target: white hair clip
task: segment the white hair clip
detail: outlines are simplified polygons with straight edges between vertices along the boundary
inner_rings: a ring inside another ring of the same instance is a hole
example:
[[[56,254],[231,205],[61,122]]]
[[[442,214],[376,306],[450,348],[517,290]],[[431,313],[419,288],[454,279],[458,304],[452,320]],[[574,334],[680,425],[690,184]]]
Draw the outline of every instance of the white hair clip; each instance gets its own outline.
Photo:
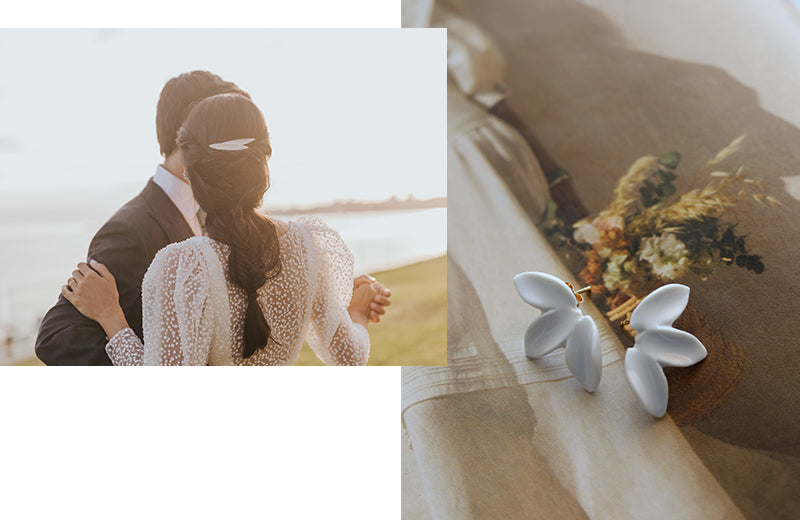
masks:
[[[256,140],[254,138],[245,138],[241,139],[230,140],[223,142],[210,144],[209,147],[216,150],[231,151],[245,150],[249,148],[246,145]]]
[[[672,324],[683,312],[688,302],[690,289],[686,285],[670,284],[655,290],[641,301],[631,315],[630,326],[637,331],[634,347],[628,349],[625,356],[625,371],[630,384],[645,409],[653,416],[659,418],[665,415],[669,396],[667,380],[662,367],[687,367],[693,365],[706,358],[707,350],[693,334],[673,328]]]

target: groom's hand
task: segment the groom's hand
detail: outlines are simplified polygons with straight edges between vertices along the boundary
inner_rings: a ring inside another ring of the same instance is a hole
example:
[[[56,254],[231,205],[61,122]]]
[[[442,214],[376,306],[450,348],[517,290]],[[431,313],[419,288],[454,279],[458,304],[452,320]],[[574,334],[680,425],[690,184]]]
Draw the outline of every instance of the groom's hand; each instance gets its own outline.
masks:
[[[369,322],[376,323],[380,322],[380,317],[386,313],[385,307],[389,306],[391,303],[391,291],[380,284],[380,288],[370,305],[370,311]],[[374,277],[364,274],[354,279],[354,292],[361,284],[377,282]]]

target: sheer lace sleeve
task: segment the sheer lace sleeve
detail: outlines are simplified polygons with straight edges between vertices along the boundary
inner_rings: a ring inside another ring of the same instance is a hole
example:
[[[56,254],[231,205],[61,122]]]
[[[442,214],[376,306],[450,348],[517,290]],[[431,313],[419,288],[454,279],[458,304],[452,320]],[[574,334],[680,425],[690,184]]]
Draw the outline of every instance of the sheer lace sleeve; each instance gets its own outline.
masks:
[[[110,339],[107,351],[114,364],[135,365],[203,365],[207,364],[212,335],[213,319],[203,319],[209,297],[209,279],[206,266],[201,253],[188,242],[167,246],[157,254],[145,275],[142,287],[144,346],[130,329],[125,329]]]
[[[353,287],[353,257],[347,246],[339,235],[317,217],[303,217],[295,221],[304,226],[306,233],[306,248],[309,259],[309,278],[314,291],[311,308],[311,320],[307,339],[312,349],[322,362],[328,365],[364,365],[367,361],[370,347],[368,334],[366,328],[351,321],[347,308],[352,297]]]
[[[115,334],[108,342],[105,348],[107,354],[111,360],[113,365],[120,366],[138,366],[143,364],[143,345],[140,339],[131,328],[126,328]]]

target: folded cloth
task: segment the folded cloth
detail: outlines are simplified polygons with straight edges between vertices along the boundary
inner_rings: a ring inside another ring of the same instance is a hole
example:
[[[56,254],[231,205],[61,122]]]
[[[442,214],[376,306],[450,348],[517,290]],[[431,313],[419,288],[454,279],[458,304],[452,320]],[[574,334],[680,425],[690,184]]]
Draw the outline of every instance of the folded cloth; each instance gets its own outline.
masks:
[[[741,518],[741,514],[692,450],[669,417],[657,422],[644,413],[625,380],[621,361],[624,349],[589,301],[582,307],[599,325],[604,354],[604,375],[596,394],[587,394],[566,369],[562,350],[537,361],[528,360],[522,352],[522,335],[537,312],[518,298],[511,281],[514,274],[526,270],[542,270],[570,281],[567,271],[487,161],[456,159],[465,150],[452,141],[449,163],[448,367],[403,367],[403,419],[414,454],[418,478],[432,518],[649,518]]]

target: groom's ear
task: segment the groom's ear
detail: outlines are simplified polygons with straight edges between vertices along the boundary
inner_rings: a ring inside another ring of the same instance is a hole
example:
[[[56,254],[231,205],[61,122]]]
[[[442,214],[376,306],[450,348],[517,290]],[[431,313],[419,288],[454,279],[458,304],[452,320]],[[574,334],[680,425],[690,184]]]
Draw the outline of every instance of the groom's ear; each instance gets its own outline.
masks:
[[[207,71],[193,71],[171,78],[162,89],[157,105],[156,124],[157,135],[161,154],[165,157],[170,156],[176,149],[175,140],[181,125],[187,116],[193,103],[214,95],[225,93],[235,93],[250,98],[249,94],[241,89],[233,83],[225,81],[217,75]]]

